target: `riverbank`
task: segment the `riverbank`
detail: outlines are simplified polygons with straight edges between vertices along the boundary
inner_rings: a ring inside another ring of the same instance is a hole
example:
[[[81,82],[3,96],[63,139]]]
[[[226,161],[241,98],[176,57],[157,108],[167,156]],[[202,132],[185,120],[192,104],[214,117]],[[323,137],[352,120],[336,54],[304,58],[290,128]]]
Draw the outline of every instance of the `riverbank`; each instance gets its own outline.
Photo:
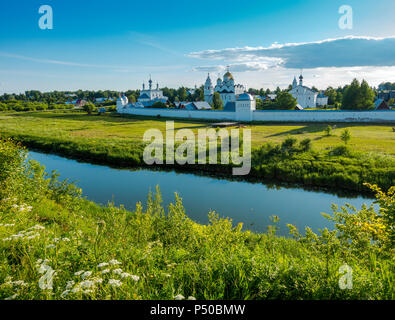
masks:
[[[368,189],[363,186],[364,181],[375,184],[387,190],[395,179],[395,151],[392,128],[388,125],[371,125],[337,124],[330,135],[323,133],[328,124],[294,124],[286,125],[262,124],[247,127],[252,130],[252,170],[246,178],[269,183],[274,182],[316,188],[344,190],[368,194]],[[158,128],[163,132],[165,128],[165,120],[112,116],[89,116],[85,114],[59,113],[30,113],[0,115],[1,137],[11,137],[30,148],[96,163],[122,167],[146,167],[142,157],[145,145],[142,141],[142,136],[147,128]],[[183,166],[173,165],[171,166],[155,166],[159,168],[176,169],[186,172],[201,172],[231,177],[231,165],[195,165]],[[195,131],[199,128],[210,127],[209,123],[190,121],[190,122],[175,122],[175,129],[190,128]],[[350,130],[352,138],[349,148],[342,146],[339,135],[346,128]],[[313,149],[303,150],[297,143],[309,138]],[[287,137],[297,139],[290,148],[281,148]]]
[[[56,177],[48,177],[36,163],[26,162],[24,153],[10,142],[2,141],[0,145],[0,257],[0,299],[173,299],[177,298],[218,299],[393,299],[393,257],[389,246],[390,226],[385,217],[367,208],[350,215],[347,211],[334,213],[334,220],[344,225],[337,233],[326,231],[317,236],[308,229],[304,237],[290,226],[294,239],[288,239],[276,236],[277,217],[273,217],[273,225],[265,235],[242,230],[242,225],[235,226],[227,219],[221,219],[214,213],[210,213],[210,223],[206,226],[194,223],[187,216],[187,210],[178,197],[168,209],[163,208],[160,192],[148,196],[146,210],[139,205],[132,211],[113,206],[101,207],[80,197],[81,192],[72,185],[58,181]],[[343,275],[340,268],[346,264],[353,270],[352,290],[339,287],[339,280]],[[393,190],[388,200],[381,200],[381,208],[392,210],[391,204],[394,194]]]

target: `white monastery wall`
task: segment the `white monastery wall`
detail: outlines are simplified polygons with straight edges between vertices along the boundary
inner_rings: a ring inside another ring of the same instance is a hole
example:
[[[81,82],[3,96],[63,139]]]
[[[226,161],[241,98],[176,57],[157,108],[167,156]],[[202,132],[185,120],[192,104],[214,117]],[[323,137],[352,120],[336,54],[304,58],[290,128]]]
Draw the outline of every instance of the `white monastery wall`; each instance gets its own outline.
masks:
[[[126,108],[124,109],[118,109],[118,113],[157,117],[158,116],[172,118],[182,118],[201,119],[220,120],[243,121],[259,121],[282,122],[395,122],[395,111],[337,111],[249,111],[235,112],[217,111],[187,110],[154,109],[156,108]]]

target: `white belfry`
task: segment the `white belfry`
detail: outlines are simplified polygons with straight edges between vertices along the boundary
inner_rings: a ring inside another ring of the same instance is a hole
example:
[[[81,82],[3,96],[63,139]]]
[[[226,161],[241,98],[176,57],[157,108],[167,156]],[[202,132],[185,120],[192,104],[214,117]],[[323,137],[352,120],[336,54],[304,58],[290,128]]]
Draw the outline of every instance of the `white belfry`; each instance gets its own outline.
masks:
[[[307,87],[303,85],[303,77],[304,76],[300,75],[299,79],[299,83],[298,85],[295,77],[292,84],[292,88],[293,89],[288,92],[296,99],[298,103],[303,109],[308,108],[315,108],[317,105],[317,97],[318,93]]]

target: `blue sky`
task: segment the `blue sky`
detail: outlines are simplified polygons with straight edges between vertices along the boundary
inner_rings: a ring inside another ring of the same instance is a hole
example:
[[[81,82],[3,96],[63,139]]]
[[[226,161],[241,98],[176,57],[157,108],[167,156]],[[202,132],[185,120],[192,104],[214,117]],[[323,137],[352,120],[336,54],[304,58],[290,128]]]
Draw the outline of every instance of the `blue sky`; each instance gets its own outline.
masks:
[[[162,1],[44,0],[3,0],[0,5],[0,92],[18,92],[30,89],[45,91],[57,90],[98,89],[124,90],[140,88],[149,75],[162,86],[172,87],[202,85],[210,70],[213,79],[229,65],[237,81],[250,87],[286,87],[303,68],[306,84],[324,88],[330,85],[340,85],[348,82],[354,77],[367,79],[373,86],[383,81],[395,81],[395,41],[389,37],[395,37],[394,0],[303,0],[190,1]],[[53,30],[41,30],[38,26],[39,15],[38,10],[41,5],[50,5],[53,9]],[[353,30],[339,29],[339,7],[346,4],[353,8]],[[345,40],[329,41],[323,40],[350,37]],[[384,38],[379,40],[369,37]]]

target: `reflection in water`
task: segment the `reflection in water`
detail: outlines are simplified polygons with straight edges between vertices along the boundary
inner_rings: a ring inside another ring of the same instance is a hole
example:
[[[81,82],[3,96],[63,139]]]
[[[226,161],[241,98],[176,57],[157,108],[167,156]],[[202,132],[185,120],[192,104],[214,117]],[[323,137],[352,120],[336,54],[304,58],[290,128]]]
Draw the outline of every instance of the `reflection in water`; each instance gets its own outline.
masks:
[[[173,200],[175,191],[179,194],[183,200],[187,215],[196,222],[203,223],[209,222],[207,216],[210,210],[215,210],[221,217],[230,217],[234,223],[243,222],[245,228],[259,232],[266,232],[267,226],[271,223],[270,216],[275,215],[280,216],[280,234],[285,236],[288,232],[286,224],[293,224],[303,231],[305,226],[310,226],[315,232],[320,228],[328,227],[332,228],[333,224],[329,222],[321,216],[321,212],[331,213],[331,204],[343,205],[348,202],[358,208],[364,203],[369,205],[374,201],[363,197],[341,198],[335,195],[318,191],[311,191],[295,188],[289,188],[269,187],[263,184],[228,180],[170,171],[131,170],[111,168],[106,166],[83,163],[53,155],[34,152],[30,152],[30,157],[38,161],[46,167],[47,173],[57,169],[62,180],[68,178],[81,188],[88,199],[104,205],[111,201],[118,205],[123,204],[126,208],[134,210],[136,202],[144,203],[150,189],[154,191],[156,184],[160,187],[165,207]]]

